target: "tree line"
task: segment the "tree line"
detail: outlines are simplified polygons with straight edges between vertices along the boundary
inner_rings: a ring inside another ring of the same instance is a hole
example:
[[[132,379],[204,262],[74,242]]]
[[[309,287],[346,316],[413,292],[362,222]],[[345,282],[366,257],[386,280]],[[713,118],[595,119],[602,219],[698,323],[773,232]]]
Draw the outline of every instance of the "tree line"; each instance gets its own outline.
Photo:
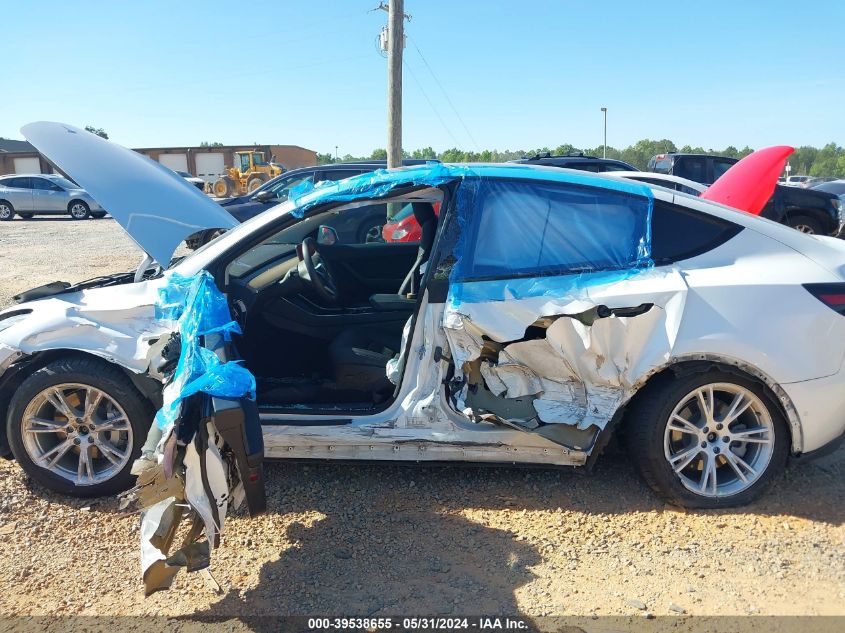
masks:
[[[405,158],[436,159],[451,163],[480,162],[503,162],[537,154],[549,153],[553,155],[564,155],[580,151],[587,155],[603,156],[603,147],[589,148],[577,148],[570,144],[563,144],[553,148],[547,147],[528,150],[495,150],[469,151],[453,148],[438,153],[431,147],[402,152]],[[671,152],[703,153],[738,158],[742,158],[755,150],[747,146],[741,149],[731,146],[720,150],[686,145],[679,147],[669,139],[656,140],[644,139],[624,149],[607,146],[607,157],[624,161],[641,170],[647,169],[649,159],[656,154]],[[792,175],[802,175],[845,178],[845,148],[834,143],[829,143],[820,148],[805,146],[797,147],[789,159]],[[373,159],[386,161],[386,149],[374,149],[369,156],[355,156],[347,154],[337,159],[344,162]],[[318,164],[337,162],[331,153],[317,153]]]

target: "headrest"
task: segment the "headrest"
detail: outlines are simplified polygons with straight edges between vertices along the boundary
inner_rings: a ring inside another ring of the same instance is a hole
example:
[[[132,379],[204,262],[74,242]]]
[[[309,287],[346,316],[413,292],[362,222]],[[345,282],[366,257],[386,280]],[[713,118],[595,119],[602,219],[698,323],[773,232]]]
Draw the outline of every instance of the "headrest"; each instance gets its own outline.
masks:
[[[436,221],[436,217],[432,204],[427,202],[413,202],[412,207],[413,213],[416,220],[420,226],[432,221]]]

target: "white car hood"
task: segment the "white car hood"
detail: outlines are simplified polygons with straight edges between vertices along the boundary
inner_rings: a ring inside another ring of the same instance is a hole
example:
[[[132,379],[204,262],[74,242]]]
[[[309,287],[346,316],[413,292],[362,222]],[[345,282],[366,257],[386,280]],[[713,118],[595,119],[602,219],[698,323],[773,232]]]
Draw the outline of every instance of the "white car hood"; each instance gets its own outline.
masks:
[[[26,125],[20,130],[26,139],[77,182],[127,231],[132,239],[151,257],[164,266],[168,265],[177,246],[188,237],[201,230],[219,228],[229,229],[239,224],[232,216],[195,187],[167,168],[143,155],[70,125],[52,122],[38,122]]]

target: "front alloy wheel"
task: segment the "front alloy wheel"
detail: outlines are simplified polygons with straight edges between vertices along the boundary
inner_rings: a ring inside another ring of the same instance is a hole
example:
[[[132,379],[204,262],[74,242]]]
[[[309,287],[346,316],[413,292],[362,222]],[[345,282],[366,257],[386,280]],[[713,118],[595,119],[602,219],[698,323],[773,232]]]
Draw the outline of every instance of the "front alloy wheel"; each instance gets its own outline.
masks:
[[[73,219],[78,220],[83,220],[88,218],[90,213],[89,208],[84,202],[79,201],[72,203],[69,209],[70,214]]]
[[[742,505],[758,497],[785,466],[789,450],[789,433],[784,418],[775,401],[761,384],[737,375],[713,370],[668,378],[648,387],[634,399],[626,416],[627,439],[632,459],[646,483],[661,496],[671,502],[685,507],[710,508]]]
[[[37,465],[71,482],[76,486],[88,486],[110,480],[129,462],[134,442],[133,433],[126,413],[112,397],[93,386],[75,383],[63,383],[44,389],[31,400],[24,413],[22,423],[23,443],[29,457]]]
[[[152,415],[149,404],[143,399],[125,373],[118,368],[98,359],[78,356],[57,360],[36,371],[23,381],[16,391],[10,404],[7,431],[10,445],[16,459],[29,476],[44,487],[62,493],[85,497],[113,494],[129,487],[132,482],[130,471],[132,461],[137,458]]]

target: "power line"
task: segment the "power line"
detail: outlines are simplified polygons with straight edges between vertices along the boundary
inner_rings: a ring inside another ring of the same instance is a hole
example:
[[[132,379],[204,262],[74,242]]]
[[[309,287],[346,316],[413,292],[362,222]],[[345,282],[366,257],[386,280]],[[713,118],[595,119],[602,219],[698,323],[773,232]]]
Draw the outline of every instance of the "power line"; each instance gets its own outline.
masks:
[[[414,38],[408,35],[408,39],[410,39],[420,57],[432,76],[439,87],[455,115],[458,119],[467,134],[475,147],[480,151],[480,147],[466,125],[463,119],[458,112],[446,91],[418,46]]]
[[[426,100],[444,128],[454,141],[456,148],[460,143],[447,125],[432,101],[427,94],[411,67],[403,59],[403,66],[407,69]]]

